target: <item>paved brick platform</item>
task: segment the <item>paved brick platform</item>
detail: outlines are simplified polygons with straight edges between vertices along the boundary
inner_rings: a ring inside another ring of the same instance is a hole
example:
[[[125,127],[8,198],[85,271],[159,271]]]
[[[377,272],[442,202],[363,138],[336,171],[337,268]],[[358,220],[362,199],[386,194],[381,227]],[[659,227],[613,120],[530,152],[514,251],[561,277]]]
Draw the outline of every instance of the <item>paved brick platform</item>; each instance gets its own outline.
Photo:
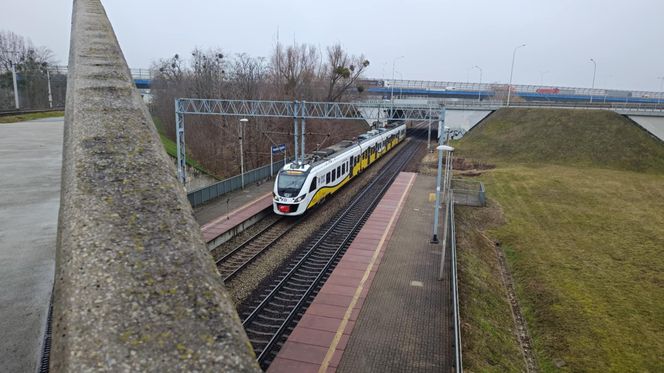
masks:
[[[429,201],[429,193],[435,190],[435,178],[419,174],[406,201],[393,235],[388,245],[367,297],[359,314],[336,372],[451,372],[451,348],[450,341],[452,330],[450,303],[450,281],[438,281],[441,246],[430,244],[433,218],[434,203]],[[450,255],[446,255],[446,272],[449,267]]]
[[[270,191],[269,193],[260,195],[257,199],[252,194],[250,198],[256,199],[242,198],[236,198],[234,201],[236,206],[241,202],[246,202],[230,212],[222,215],[211,221],[201,226],[201,230],[204,240],[209,243],[218,237],[241,225],[249,219],[255,216],[272,205],[272,195]]]
[[[267,372],[302,372],[335,371],[350,340],[359,316],[366,305],[367,294],[377,273],[378,265],[383,261],[383,252],[396,228],[396,224],[409,192],[416,178],[416,173],[401,173],[390,187],[343,257],[270,366]]]

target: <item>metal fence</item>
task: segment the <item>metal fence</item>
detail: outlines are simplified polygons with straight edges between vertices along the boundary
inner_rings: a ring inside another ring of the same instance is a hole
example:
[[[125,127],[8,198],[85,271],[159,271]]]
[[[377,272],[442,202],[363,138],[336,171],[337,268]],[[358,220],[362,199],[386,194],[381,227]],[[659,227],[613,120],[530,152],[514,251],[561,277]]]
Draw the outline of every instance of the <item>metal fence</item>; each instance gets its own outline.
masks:
[[[450,275],[451,281],[450,285],[451,287],[454,330],[454,338],[453,342],[454,348],[454,365],[456,373],[460,373],[463,371],[462,356],[462,348],[461,335],[459,301],[458,284],[457,263],[456,240],[456,233],[454,207],[455,203],[447,203],[447,212],[448,220],[446,223],[446,230],[450,231],[447,237],[447,244],[450,249],[451,258]],[[456,192],[452,190],[449,194],[449,199],[456,201]]]
[[[232,191],[242,188],[242,175],[236,175],[209,186],[192,191],[187,195],[192,207],[197,207],[217,198]],[[268,164],[246,172],[244,173],[244,186],[265,180],[271,178],[271,169],[270,164]],[[273,162],[273,170],[275,174],[277,173],[288,159]]]
[[[16,72],[16,80],[17,94],[14,89],[12,72],[0,71],[0,110],[4,111],[13,110],[19,111],[38,110],[60,109],[64,108],[67,83],[67,76],[61,73],[59,69],[55,68],[49,68],[48,70],[20,71]],[[16,101],[18,97],[18,108]]]
[[[452,179],[452,188],[454,191],[454,202],[461,205],[482,207],[486,205],[486,200],[484,184],[480,181],[461,179]]]

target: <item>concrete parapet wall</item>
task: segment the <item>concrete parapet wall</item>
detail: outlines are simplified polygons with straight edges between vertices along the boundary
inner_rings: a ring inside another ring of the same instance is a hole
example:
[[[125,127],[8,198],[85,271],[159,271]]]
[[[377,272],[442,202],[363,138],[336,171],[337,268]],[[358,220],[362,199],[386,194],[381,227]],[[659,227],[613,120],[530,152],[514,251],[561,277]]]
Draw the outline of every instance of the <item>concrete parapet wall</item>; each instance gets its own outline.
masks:
[[[260,371],[239,319],[207,250],[183,188],[177,181],[175,170],[160,142],[153,123],[136,89],[110,23],[99,0],[74,0],[66,105],[61,203],[59,219],[51,362],[51,371]]]

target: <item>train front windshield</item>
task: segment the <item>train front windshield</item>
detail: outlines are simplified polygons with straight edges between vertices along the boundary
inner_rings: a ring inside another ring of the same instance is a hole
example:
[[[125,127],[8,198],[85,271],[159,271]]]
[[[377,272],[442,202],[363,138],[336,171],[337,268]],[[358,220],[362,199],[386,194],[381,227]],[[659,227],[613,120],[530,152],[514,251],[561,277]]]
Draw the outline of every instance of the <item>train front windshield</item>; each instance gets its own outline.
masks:
[[[277,188],[279,196],[288,197],[296,197],[299,193],[306,179],[306,175],[301,173],[294,173],[291,171],[284,171],[279,174],[277,181]]]

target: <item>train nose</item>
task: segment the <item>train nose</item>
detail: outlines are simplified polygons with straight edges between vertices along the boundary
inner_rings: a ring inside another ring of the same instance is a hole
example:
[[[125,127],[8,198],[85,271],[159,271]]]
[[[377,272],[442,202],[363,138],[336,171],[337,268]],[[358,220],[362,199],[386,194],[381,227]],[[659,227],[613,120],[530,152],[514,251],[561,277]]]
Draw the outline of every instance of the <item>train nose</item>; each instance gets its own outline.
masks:
[[[288,205],[278,204],[278,210],[283,213],[289,213],[290,211],[290,206]]]

